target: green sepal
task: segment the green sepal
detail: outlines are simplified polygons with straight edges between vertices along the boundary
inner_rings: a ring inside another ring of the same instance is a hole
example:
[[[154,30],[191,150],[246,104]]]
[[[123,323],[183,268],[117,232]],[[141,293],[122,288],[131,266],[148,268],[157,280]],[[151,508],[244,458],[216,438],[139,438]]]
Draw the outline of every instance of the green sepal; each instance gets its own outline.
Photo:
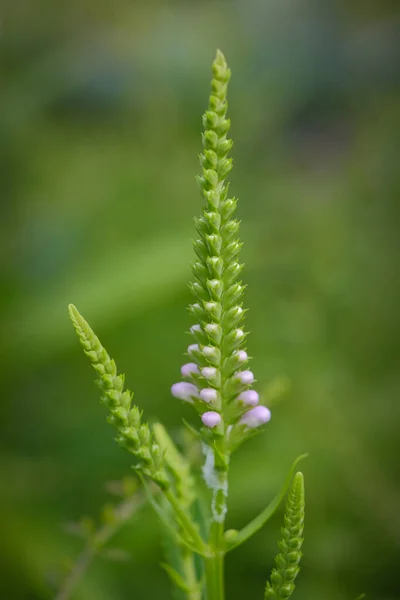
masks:
[[[296,458],[288,474],[281,490],[264,510],[247,525],[241,530],[237,534],[233,539],[226,539],[226,547],[227,551],[233,550],[251,537],[264,526],[267,521],[271,518],[278,508],[286,494],[292,480],[296,468],[300,461],[307,457],[309,454],[303,454]]]

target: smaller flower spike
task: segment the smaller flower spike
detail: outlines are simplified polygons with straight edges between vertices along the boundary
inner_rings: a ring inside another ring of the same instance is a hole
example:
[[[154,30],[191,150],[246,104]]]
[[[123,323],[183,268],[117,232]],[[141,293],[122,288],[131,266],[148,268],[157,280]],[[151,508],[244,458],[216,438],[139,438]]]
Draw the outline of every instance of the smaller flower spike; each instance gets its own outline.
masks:
[[[259,405],[243,414],[239,423],[251,429],[256,428],[270,421],[271,417],[271,413],[269,409],[265,406]]]
[[[282,533],[282,538],[279,544],[280,553],[275,559],[275,567],[272,571],[270,578],[266,585],[265,594],[265,600],[277,600],[284,599],[288,600],[292,595],[295,589],[295,580],[300,570],[299,564],[302,554],[301,550],[303,541],[304,517],[305,504],[304,481],[303,473],[298,472],[294,477],[288,497],[284,519],[284,527],[281,529]]]
[[[118,374],[115,362],[110,357],[98,338],[74,305],[70,304],[68,308],[70,317],[85,353],[89,359],[98,376],[97,384],[102,392],[101,400],[109,411],[108,421],[117,428],[118,434],[117,440],[120,445],[133,454],[138,462],[135,468],[151,478],[164,490],[170,485],[158,444],[154,440],[148,424],[141,422],[141,412],[133,403],[133,394],[128,390],[124,390],[124,375]]]
[[[220,414],[216,412],[212,411],[204,412],[201,418],[204,425],[209,428],[213,428],[220,424],[222,420]]]

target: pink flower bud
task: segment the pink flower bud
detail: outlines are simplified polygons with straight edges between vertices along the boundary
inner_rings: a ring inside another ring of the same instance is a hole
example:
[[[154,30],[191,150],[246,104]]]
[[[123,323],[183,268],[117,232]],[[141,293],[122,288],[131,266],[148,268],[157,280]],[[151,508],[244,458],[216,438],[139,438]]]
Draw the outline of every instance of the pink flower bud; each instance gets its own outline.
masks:
[[[238,400],[247,406],[255,406],[258,404],[259,400],[259,394],[254,390],[248,390],[243,392],[238,396]]]
[[[243,414],[239,423],[246,426],[249,428],[255,428],[264,424],[270,421],[271,417],[271,413],[269,409],[264,406],[259,405]]]
[[[235,337],[236,339],[240,339],[244,337],[244,333],[243,330],[239,329],[236,329],[235,333]]]
[[[196,363],[188,363],[184,364],[181,368],[181,373],[183,377],[189,377],[194,373],[199,373],[199,369]]]
[[[220,424],[222,419],[219,413],[212,411],[208,411],[210,412],[205,412],[201,417],[203,423],[206,427],[213,428]]]
[[[200,391],[200,397],[204,402],[209,403],[215,402],[218,398],[218,394],[216,390],[212,388],[205,388]]]
[[[252,384],[254,381],[254,376],[252,372],[248,370],[246,370],[241,372],[237,373],[236,378],[238,380],[243,384],[248,385]]]
[[[188,353],[191,354],[191,353],[199,351],[199,345],[197,344],[190,344],[188,348]]]
[[[201,371],[202,376],[207,379],[212,379],[216,377],[217,375],[217,369],[213,367],[204,367]]]
[[[191,333],[197,332],[201,332],[201,328],[200,324],[197,324],[193,325],[190,329]]]
[[[246,362],[248,359],[248,355],[246,351],[242,350],[241,350],[236,353],[236,357],[239,362],[242,363]]]
[[[172,385],[171,390],[172,395],[177,398],[188,402],[192,402],[192,397],[198,397],[198,391],[195,385],[191,383],[185,382],[180,382]]]

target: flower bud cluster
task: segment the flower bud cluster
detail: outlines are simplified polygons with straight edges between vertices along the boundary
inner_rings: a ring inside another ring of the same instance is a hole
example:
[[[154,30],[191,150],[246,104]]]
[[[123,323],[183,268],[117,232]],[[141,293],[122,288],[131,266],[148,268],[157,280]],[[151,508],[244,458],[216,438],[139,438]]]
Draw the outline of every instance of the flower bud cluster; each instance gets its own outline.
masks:
[[[141,414],[137,406],[132,403],[133,395],[129,390],[124,390],[124,375],[117,373],[115,362],[110,357],[93,331],[74,306],[70,304],[69,309],[70,316],[83,348],[98,376],[97,383],[102,392],[101,400],[107,407],[109,411],[108,422],[116,427],[118,434],[116,439],[119,444],[135,456],[138,462],[135,468],[140,470],[151,478],[163,489],[167,489],[169,485],[169,480],[165,469],[164,458],[159,446],[154,439],[147,423],[142,423]]]
[[[259,401],[257,392],[251,389],[254,379],[253,373],[246,368],[249,358],[244,348],[246,336],[242,328],[245,312],[241,305],[245,287],[238,279],[243,267],[239,260],[239,253],[242,245],[238,239],[239,223],[234,217],[237,201],[233,198],[228,198],[228,185],[225,180],[232,167],[232,160],[228,155],[233,143],[227,136],[230,126],[227,116],[227,89],[230,73],[223,55],[219,51],[214,62],[209,106],[203,117],[204,132],[202,136],[203,152],[199,157],[203,172],[197,179],[206,204],[201,217],[195,220],[198,237],[194,242],[194,248],[197,258],[193,266],[194,281],[189,285],[195,300],[188,309],[195,323],[189,330],[193,340],[187,351],[189,360],[181,369],[182,377],[186,380],[172,385],[172,395],[193,405],[201,417],[203,425],[217,435],[223,435],[229,425],[251,429],[268,421],[271,415],[267,408],[257,405]]]

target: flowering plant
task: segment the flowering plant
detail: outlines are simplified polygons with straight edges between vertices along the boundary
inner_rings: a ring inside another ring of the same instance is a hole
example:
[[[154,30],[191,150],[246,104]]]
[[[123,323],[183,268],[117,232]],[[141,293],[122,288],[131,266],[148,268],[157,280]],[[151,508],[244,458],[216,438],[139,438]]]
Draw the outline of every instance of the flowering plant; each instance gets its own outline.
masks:
[[[196,414],[195,425],[187,425],[202,447],[204,455],[203,477],[211,497],[208,515],[201,522],[196,518],[199,489],[190,461],[176,446],[163,426],[158,423],[151,426],[143,420],[142,413],[133,401],[133,395],[125,386],[125,380],[91,328],[73,305],[69,305],[69,313],[83,348],[97,374],[103,402],[109,411],[108,420],[117,430],[117,442],[134,456],[135,462],[133,467],[142,483],[146,496],[164,525],[168,535],[175,545],[174,559],[164,565],[174,584],[187,600],[224,600],[224,556],[245,541],[264,525],[276,510],[289,489],[280,550],[265,590],[265,599],[289,598],[294,590],[294,581],[299,571],[304,517],[304,484],[302,472],[294,473],[300,456],[292,466],[283,488],[266,508],[240,531],[225,529],[228,494],[228,477],[231,454],[249,437],[264,430],[271,418],[271,411],[260,402],[259,394],[253,389],[254,375],[247,367],[249,358],[245,348],[247,336],[243,329],[245,313],[242,303],[245,286],[238,280],[244,266],[238,261],[242,244],[237,239],[240,223],[234,216],[238,200],[229,197],[226,179],[232,167],[232,159],[228,157],[233,143],[228,137],[230,122],[227,116],[227,90],[230,74],[224,56],[218,51],[214,61],[209,106],[203,117],[204,131],[202,135],[203,151],[200,157],[202,173],[197,179],[205,204],[201,217],[195,220],[198,237],[193,243],[196,257],[193,267],[194,281],[189,285],[195,300],[188,309],[194,322],[190,328],[191,342],[187,350],[188,361],[181,368],[182,380],[173,385],[171,391],[174,397],[191,404]]]

